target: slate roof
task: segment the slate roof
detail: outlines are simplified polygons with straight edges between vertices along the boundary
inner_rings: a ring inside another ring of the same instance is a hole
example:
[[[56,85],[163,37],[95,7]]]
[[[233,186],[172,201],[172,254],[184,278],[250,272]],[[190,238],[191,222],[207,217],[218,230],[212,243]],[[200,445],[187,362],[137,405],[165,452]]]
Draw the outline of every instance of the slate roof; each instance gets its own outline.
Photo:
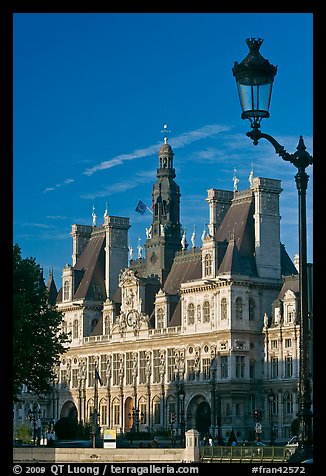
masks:
[[[163,291],[169,294],[176,295],[181,287],[181,283],[201,278],[201,252],[194,252],[191,250],[188,252],[181,252],[177,254],[172,265],[171,270],[164,284]]]
[[[105,244],[105,234],[100,234],[92,235],[89,241],[77,261],[74,268],[77,271],[83,271],[83,275],[74,296],[75,299],[80,299],[82,298],[94,300],[106,300],[106,292],[104,284],[105,254],[104,248]]]
[[[56,300],[58,293],[55,283],[52,271],[49,275],[48,282],[47,281],[48,299],[49,303],[54,305],[56,302]]]
[[[74,277],[74,292],[73,299],[85,299],[89,300],[102,301],[106,300],[106,293],[104,280],[105,260],[105,252],[104,248],[105,244],[105,233],[92,235],[78,259],[73,269]],[[58,293],[57,302],[62,302],[62,287]]]

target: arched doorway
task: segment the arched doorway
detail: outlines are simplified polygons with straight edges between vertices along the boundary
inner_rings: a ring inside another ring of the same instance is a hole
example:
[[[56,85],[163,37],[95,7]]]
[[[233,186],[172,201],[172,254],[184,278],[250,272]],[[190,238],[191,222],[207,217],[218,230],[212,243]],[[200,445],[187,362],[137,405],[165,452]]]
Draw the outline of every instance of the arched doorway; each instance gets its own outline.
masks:
[[[65,417],[69,417],[74,419],[77,420],[77,416],[78,414],[77,409],[73,401],[67,401],[63,406],[61,410],[60,417],[60,418]]]
[[[211,424],[211,412],[209,404],[205,401],[203,401],[197,406],[195,416],[195,426],[196,430],[202,434],[206,434],[209,433],[209,428]]]

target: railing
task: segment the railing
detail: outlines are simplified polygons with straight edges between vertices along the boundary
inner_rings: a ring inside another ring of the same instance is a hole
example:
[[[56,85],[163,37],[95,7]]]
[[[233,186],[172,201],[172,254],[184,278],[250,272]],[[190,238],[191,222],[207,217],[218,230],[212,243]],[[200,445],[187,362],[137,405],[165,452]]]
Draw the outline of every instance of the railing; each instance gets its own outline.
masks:
[[[279,463],[283,463],[287,461],[286,448],[282,446],[244,446],[241,445],[237,446],[202,446],[200,449],[200,461],[203,463],[231,462],[254,463],[272,462]]]

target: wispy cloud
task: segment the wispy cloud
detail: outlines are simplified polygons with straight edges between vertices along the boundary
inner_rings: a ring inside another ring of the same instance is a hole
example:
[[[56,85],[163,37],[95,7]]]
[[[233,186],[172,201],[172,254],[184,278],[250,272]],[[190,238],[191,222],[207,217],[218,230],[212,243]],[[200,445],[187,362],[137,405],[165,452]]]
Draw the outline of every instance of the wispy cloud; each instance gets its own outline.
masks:
[[[47,187],[47,188],[43,190],[43,193],[45,193],[56,190],[64,185],[67,185],[72,183],[75,182],[75,179],[73,179],[69,178],[69,179],[64,180],[61,184],[59,183],[51,187]]]
[[[133,176],[129,180],[125,180],[120,182],[117,182],[109,186],[102,190],[96,191],[93,193],[86,194],[81,196],[81,198],[88,199],[95,199],[99,197],[103,197],[111,195],[115,193],[121,193],[136,187],[142,184],[148,183],[152,182],[154,173],[153,169],[152,171],[143,172]]]
[[[171,147],[175,149],[184,147],[196,141],[210,137],[231,129],[232,127],[218,124],[213,124],[211,125],[207,125],[195,130],[186,132],[170,140]],[[133,160],[151,155],[157,152],[158,148],[158,144],[154,144],[142,149],[138,149],[128,154],[121,154],[107,161],[102,162],[94,167],[85,170],[83,174],[90,176],[98,171],[108,169],[118,165],[120,165],[127,161]]]

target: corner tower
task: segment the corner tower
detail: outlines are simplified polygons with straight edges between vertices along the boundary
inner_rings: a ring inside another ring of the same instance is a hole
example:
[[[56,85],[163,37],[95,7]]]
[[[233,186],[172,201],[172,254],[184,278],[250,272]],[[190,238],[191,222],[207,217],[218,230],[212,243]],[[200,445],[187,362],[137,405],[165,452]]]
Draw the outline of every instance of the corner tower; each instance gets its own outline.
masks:
[[[158,151],[159,165],[157,172],[157,182],[153,185],[152,196],[152,209],[153,211],[151,227],[147,234],[147,238],[145,246],[146,252],[146,267],[148,275],[157,275],[163,284],[171,268],[174,257],[176,252],[181,250],[180,204],[180,188],[174,180],[176,176],[173,166],[173,159],[174,153],[168,141],[167,135],[165,133],[164,142]]]

